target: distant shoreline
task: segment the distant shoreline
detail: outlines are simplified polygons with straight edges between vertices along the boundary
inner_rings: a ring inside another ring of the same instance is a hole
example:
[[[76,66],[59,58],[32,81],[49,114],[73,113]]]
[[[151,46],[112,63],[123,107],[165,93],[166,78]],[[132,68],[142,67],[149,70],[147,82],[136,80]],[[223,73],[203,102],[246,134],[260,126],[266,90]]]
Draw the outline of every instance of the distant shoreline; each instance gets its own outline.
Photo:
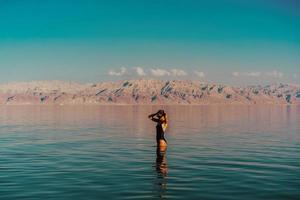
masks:
[[[49,107],[54,106],[59,107],[68,106],[72,107],[81,106],[300,106],[300,104],[273,104],[269,103],[265,104],[233,104],[235,103],[227,104],[220,104],[222,103],[214,104],[120,104],[117,103],[113,104],[0,104],[0,106],[4,107],[9,106],[36,106]]]

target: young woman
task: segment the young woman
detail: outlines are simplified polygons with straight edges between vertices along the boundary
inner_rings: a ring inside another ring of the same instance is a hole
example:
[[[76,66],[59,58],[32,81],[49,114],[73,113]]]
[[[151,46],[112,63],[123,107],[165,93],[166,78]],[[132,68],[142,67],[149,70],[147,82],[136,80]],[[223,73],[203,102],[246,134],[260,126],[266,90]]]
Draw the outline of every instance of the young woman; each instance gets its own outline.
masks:
[[[166,112],[165,114],[164,110],[159,110],[158,112],[150,115],[147,117],[149,118],[153,121],[157,123],[156,128],[156,136],[157,146],[160,147],[165,147],[167,146],[167,142],[165,138],[164,137],[164,133],[168,125],[168,122]]]

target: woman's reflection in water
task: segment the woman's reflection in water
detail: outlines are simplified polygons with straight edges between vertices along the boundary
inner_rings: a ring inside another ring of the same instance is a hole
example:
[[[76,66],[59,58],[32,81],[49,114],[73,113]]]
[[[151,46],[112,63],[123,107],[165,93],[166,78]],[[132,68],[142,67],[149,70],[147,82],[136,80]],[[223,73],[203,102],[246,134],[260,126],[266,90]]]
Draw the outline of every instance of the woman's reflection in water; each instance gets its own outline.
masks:
[[[165,146],[161,147],[157,147],[156,154],[157,154],[156,163],[156,168],[157,172],[163,175],[164,176],[166,176],[168,171],[167,164],[166,155],[167,147]]]
[[[168,169],[166,157],[167,146],[158,146],[156,150],[156,156],[157,154],[156,161],[156,166],[158,185],[159,186],[158,191],[159,197],[163,199],[165,198],[165,195],[167,187],[167,177]]]

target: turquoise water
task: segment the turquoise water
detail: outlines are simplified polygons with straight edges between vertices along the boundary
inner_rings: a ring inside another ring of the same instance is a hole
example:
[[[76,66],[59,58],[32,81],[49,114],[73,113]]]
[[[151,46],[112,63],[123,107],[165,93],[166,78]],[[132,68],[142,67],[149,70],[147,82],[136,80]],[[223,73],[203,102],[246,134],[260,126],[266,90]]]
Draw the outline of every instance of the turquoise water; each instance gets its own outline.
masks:
[[[43,106],[39,107],[27,106],[0,107],[0,199],[104,199],[244,199],[300,199],[300,107],[286,106],[270,106],[264,107],[250,106],[175,106],[163,107],[169,115],[170,125],[166,133],[168,148],[166,152],[156,153],[155,140],[155,126],[146,116],[161,107],[149,106],[111,106],[59,107]]]

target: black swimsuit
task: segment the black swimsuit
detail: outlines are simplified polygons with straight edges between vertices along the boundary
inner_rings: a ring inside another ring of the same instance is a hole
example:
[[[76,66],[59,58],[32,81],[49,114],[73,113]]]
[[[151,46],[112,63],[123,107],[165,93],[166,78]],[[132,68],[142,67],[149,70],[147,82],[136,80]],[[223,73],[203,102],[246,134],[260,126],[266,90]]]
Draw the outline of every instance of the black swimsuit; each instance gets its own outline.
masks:
[[[164,132],[161,124],[159,122],[156,126],[156,139],[158,144],[161,139],[165,141],[166,142],[165,138],[164,137]]]

